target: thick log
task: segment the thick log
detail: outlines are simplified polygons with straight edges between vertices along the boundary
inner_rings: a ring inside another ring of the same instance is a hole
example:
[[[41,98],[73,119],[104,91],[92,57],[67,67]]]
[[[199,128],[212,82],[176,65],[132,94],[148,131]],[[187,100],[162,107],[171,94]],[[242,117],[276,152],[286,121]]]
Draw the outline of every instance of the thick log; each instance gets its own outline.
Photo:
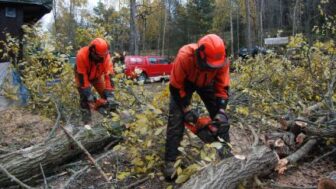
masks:
[[[275,152],[269,148],[265,146],[258,146],[253,148],[252,152],[246,156],[243,160],[233,157],[223,160],[219,163],[215,165],[210,165],[203,169],[197,173],[184,184],[181,188],[184,189],[215,189],[219,188],[232,189],[236,188],[239,183],[244,180],[252,178],[254,176],[269,174],[276,166],[278,162],[278,158]]]
[[[309,136],[328,137],[332,137],[336,136],[336,127],[335,125],[323,126],[319,126],[319,124],[316,124],[312,122],[304,120],[305,119],[297,119],[293,121],[287,121],[281,120],[282,129],[289,131],[295,134],[296,135],[302,132]]]
[[[311,136],[328,137],[335,137],[336,135],[336,126],[330,126],[323,128],[317,127],[319,126],[307,125],[309,126],[305,127],[302,129],[304,133]]]
[[[41,143],[30,147],[6,154],[0,155],[0,164],[2,164],[6,170],[24,183],[28,183],[35,184],[37,179],[42,179],[42,174],[40,168],[40,164],[41,164],[46,175],[52,174],[54,168],[65,163],[83,153],[83,151],[70,139],[63,133],[45,143]],[[72,133],[75,139],[83,145],[90,152],[102,149],[107,144],[114,140],[117,140],[116,137],[110,135],[108,131],[103,126],[96,126],[91,129],[79,128],[79,130],[76,134]],[[0,173],[0,186],[5,187],[3,186],[15,185],[8,176],[1,172]]]

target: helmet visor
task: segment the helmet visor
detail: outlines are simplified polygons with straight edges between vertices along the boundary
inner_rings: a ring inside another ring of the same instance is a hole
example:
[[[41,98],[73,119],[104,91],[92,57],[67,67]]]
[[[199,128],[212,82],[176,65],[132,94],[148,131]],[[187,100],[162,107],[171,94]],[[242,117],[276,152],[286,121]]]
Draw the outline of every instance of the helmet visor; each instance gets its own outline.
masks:
[[[209,66],[207,67],[214,68],[220,68],[224,66],[226,61],[226,60],[223,54],[222,56],[216,57],[209,57],[209,55],[206,59],[206,64]]]

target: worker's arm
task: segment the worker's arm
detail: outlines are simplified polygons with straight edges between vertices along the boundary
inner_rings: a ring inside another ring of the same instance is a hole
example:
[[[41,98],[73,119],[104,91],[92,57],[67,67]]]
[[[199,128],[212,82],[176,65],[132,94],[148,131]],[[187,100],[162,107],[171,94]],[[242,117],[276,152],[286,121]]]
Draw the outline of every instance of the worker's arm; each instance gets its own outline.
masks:
[[[230,66],[230,62],[227,58],[224,67],[219,70],[218,71],[215,77],[215,94],[217,98],[217,102],[220,107],[220,108],[225,109],[228,102],[229,96],[230,79],[229,70]]]

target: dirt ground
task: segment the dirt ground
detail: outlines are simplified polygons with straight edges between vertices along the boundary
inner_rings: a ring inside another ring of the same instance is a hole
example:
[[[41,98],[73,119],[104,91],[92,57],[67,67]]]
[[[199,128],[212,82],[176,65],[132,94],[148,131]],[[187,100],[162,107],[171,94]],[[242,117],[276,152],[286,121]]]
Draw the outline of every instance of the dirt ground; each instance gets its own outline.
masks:
[[[36,115],[34,115],[27,111],[20,109],[11,107],[11,108],[4,110],[0,111],[0,153],[3,152],[16,150],[22,148],[28,147],[37,143],[42,142],[47,135],[49,130],[53,127],[54,123],[50,120],[46,118]]]
[[[54,123],[50,120],[31,113],[21,109],[13,108],[0,111],[0,154],[33,145],[42,141],[48,134]],[[336,170],[336,162],[335,157],[327,157],[315,164],[311,165],[310,162],[324,153],[318,149],[314,154],[298,162],[296,166],[291,168],[283,175],[279,175],[274,172],[266,178],[259,178],[264,183],[276,183],[280,185],[303,187],[316,186],[319,179],[325,176],[330,172]],[[69,188],[86,188],[90,189],[99,188],[108,188],[104,181],[94,167],[90,167],[79,176],[72,181]],[[237,154],[244,153],[253,142],[252,135],[248,128],[238,125],[233,124],[230,131],[233,148]],[[86,159],[82,159],[71,167],[72,172],[68,169],[56,172],[55,175],[48,178],[49,187],[54,188],[61,188],[74,172],[80,170],[86,163]],[[122,166],[127,166],[131,163],[122,157],[111,154],[105,157],[100,163],[104,170],[112,178],[112,182],[118,182],[114,180],[116,173]],[[147,180],[141,184],[137,184],[135,188],[144,189],[149,189],[166,188],[171,185],[176,186],[163,180],[161,176],[157,176]],[[161,83],[145,84],[145,88],[154,92],[162,90],[164,86]],[[134,177],[118,183],[118,188],[122,188],[138,181]],[[261,188],[275,188],[268,184]],[[251,186],[246,186],[246,188],[255,188]],[[95,154],[96,157],[102,154]]]

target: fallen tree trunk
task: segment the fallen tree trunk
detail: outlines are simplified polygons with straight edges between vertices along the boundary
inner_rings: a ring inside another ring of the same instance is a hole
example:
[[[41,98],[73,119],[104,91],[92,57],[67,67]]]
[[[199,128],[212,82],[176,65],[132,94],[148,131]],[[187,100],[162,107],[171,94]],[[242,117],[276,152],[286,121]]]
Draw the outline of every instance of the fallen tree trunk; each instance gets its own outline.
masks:
[[[6,154],[0,155],[0,162],[6,170],[24,183],[30,183],[35,184],[37,179],[42,179],[42,174],[40,168],[40,164],[42,165],[46,175],[52,173],[54,168],[66,162],[83,153],[83,151],[70,139],[65,134],[61,134],[56,137],[51,139],[45,143],[41,143],[30,147]],[[115,137],[110,135],[108,131],[103,126],[96,126],[89,130],[81,127],[78,133],[73,134],[75,139],[83,145],[90,152],[102,149],[107,144],[114,140],[120,140]],[[0,171],[0,186],[7,186],[15,184],[7,175]]]
[[[223,160],[219,164],[215,165],[210,165],[205,168],[197,173],[184,184],[181,188],[184,189],[215,189],[219,188],[232,189],[236,188],[239,182],[254,177],[252,176],[269,174],[276,166],[278,162],[278,158],[275,152],[265,146],[258,146],[253,148],[252,152],[243,159],[238,159],[234,157]]]

